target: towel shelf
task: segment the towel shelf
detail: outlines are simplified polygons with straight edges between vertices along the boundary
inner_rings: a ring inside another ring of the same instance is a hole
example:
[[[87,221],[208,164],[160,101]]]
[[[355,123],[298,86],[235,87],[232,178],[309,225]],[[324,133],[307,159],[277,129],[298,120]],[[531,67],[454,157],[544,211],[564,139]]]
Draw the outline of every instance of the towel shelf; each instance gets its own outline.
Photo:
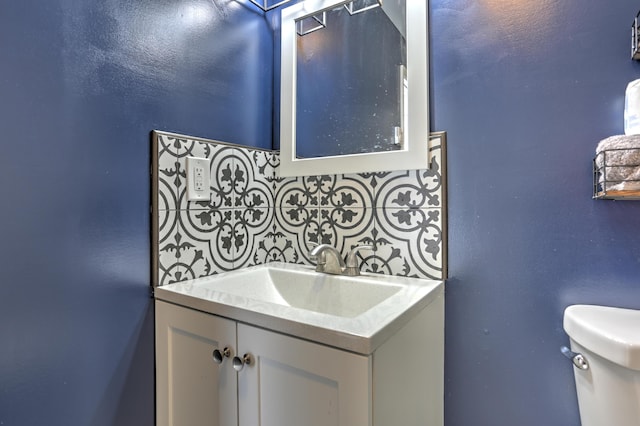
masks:
[[[620,200],[640,200],[640,191],[624,190],[612,190],[604,191],[594,192],[593,199]]]
[[[626,148],[624,149],[606,149],[597,153],[593,160],[593,199],[624,200],[640,200],[640,163],[635,159],[640,157],[640,148]]]

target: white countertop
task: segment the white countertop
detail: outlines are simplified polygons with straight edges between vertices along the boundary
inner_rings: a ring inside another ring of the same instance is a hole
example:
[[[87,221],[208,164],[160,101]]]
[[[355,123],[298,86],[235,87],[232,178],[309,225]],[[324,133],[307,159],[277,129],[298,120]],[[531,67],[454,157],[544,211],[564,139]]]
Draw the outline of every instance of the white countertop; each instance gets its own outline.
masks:
[[[243,273],[261,268],[274,268],[301,271],[306,274],[316,274],[311,267],[275,262],[202,278],[162,286],[155,289],[155,299],[161,300],[285,334],[366,355],[370,354],[387,339],[396,332],[416,314],[443,293],[444,286],[442,281],[420,279],[374,274],[366,274],[352,279],[367,281],[375,280],[380,283],[399,286],[400,290],[385,300],[361,314],[351,318],[327,314],[261,300],[259,292],[254,295],[246,292],[231,292],[224,289],[230,277],[236,277]]]

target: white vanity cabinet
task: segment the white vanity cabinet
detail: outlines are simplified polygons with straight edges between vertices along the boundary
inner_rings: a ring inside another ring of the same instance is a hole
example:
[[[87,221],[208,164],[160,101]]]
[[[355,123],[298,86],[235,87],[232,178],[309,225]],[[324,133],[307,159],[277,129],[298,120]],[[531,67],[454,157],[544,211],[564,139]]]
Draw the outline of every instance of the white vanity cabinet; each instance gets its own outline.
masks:
[[[178,426],[237,426],[237,384],[236,373],[231,367],[230,359],[225,359],[221,365],[215,363],[212,354],[215,349],[222,350],[226,347],[235,348],[236,336],[236,322],[160,301],[156,301],[156,425],[161,426],[169,425]]]
[[[261,329],[157,300],[156,305],[156,319],[157,425],[186,426],[192,425],[239,426],[306,426],[371,425],[371,372],[370,357],[359,355]],[[222,351],[225,346],[231,349],[230,357],[218,365],[211,355],[216,348]],[[232,357],[242,358],[246,353],[252,360],[237,373],[232,366]]]
[[[441,294],[425,307],[421,308],[370,353],[358,353],[315,342],[313,332],[302,339],[156,299],[156,397],[157,425],[186,426],[214,425],[223,426],[443,426],[443,295]],[[214,361],[213,350],[222,350],[226,347],[231,350],[219,365]],[[249,362],[242,364],[246,353]]]

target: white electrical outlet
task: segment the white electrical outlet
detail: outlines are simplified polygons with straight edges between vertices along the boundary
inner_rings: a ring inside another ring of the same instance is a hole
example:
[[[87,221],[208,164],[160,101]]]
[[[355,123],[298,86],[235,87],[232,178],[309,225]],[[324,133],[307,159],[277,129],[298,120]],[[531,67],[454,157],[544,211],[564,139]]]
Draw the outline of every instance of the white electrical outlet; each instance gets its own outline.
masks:
[[[187,197],[188,201],[210,201],[210,160],[205,158],[187,157],[186,161],[187,173]]]

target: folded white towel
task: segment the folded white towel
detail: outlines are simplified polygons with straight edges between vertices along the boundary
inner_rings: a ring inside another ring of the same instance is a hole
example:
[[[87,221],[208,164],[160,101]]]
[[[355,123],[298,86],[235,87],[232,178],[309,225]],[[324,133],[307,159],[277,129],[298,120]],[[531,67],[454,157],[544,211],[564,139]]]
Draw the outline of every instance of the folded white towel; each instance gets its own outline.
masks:
[[[596,149],[596,168],[601,171],[599,182],[603,184],[606,177],[606,190],[640,190],[640,135],[617,135],[605,139],[600,142]]]

